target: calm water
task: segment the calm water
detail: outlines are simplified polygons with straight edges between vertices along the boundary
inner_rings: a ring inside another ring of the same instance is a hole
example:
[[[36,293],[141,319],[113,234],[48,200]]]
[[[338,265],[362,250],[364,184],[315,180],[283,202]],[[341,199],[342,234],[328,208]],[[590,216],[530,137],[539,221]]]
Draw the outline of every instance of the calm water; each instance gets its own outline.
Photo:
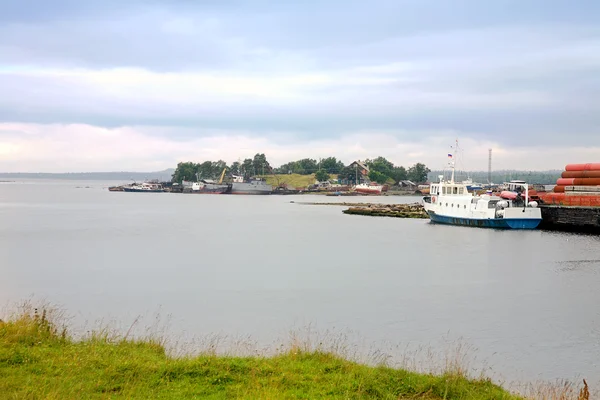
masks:
[[[317,196],[237,196],[113,193],[106,191],[108,183],[61,181],[0,183],[0,300],[3,304],[33,297],[61,305],[74,317],[74,324],[107,319],[127,327],[137,315],[171,314],[170,330],[174,335],[201,336],[209,334],[248,335],[260,343],[270,343],[286,336],[289,330],[313,325],[316,330],[336,329],[354,333],[369,345],[430,346],[441,351],[458,337],[478,349],[475,357],[491,367],[492,373],[509,381],[584,377],[600,382],[600,237],[557,233],[502,231],[433,225],[424,220],[404,220],[343,215],[339,206],[302,206],[289,201],[361,201],[365,198],[337,198]],[[419,198],[391,197],[376,199],[383,202],[413,202]]]

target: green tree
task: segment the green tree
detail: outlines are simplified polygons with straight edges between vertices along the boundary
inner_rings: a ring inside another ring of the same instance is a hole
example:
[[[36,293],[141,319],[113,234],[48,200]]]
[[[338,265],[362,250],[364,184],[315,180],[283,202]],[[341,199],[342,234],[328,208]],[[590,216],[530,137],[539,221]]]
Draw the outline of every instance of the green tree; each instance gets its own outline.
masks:
[[[275,169],[276,173],[281,174],[289,174],[294,173],[294,164],[293,162],[289,162],[285,164],[284,164],[279,167]]]
[[[375,170],[371,170],[368,175],[370,180],[381,184],[383,184],[390,178],[382,173]]]
[[[322,159],[319,164],[320,168],[330,173],[338,174],[343,170],[344,166],[343,162],[337,160],[336,157],[328,157],[323,159]]]
[[[196,180],[196,174],[198,170],[198,164],[191,162],[179,162],[172,176],[172,182],[180,183],[184,180]]]
[[[272,170],[271,169],[270,165],[267,160],[265,154],[261,154],[257,153],[254,157],[252,161],[252,165],[254,169],[254,174],[263,174],[268,173]]]
[[[392,170],[391,176],[390,176],[395,182],[397,184],[401,181],[409,179],[408,178],[408,174],[405,168],[402,166],[397,167],[395,166]]]
[[[375,159],[366,161],[368,167],[370,171],[376,171],[386,176],[391,178],[393,173],[394,164],[383,157],[380,156]]]
[[[293,173],[297,174],[306,175],[314,173],[319,169],[316,160],[308,158],[290,162],[289,162],[280,166],[277,170],[278,173],[286,174]]]
[[[407,172],[408,176],[408,179],[416,183],[422,183],[427,181],[428,174],[431,170],[421,163],[417,163],[409,168]]]
[[[198,175],[200,179],[211,179],[214,177],[213,170],[213,162],[209,161],[205,161],[198,165]]]
[[[256,174],[255,173],[255,172],[253,164],[253,160],[248,158],[244,160],[241,166],[241,172],[243,175],[245,179],[247,179]]]
[[[348,166],[345,166],[340,172],[338,175],[338,179],[345,181],[349,184],[356,184],[356,169],[352,167]],[[361,178],[360,172],[358,175],[359,182]]]
[[[241,163],[237,161],[235,163],[234,161],[230,167],[230,172],[237,175],[241,174]]]
[[[298,167],[303,171],[302,174],[311,174],[317,172],[318,168],[318,165],[316,160],[308,158],[303,159],[299,160],[297,162]]]
[[[322,182],[327,181],[330,179],[330,175],[323,169],[319,169],[315,174],[315,177],[317,181]]]

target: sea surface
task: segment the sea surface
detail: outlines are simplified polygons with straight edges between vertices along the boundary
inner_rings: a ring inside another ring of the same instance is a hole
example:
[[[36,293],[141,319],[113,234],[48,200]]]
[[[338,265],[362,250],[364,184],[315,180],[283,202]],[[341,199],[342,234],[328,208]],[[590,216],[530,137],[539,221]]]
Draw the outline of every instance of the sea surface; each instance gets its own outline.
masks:
[[[290,339],[290,331],[340,335],[359,351],[381,351],[397,362],[411,352],[449,354],[457,343],[464,343],[473,353],[472,368],[489,368],[487,373],[507,383],[583,378],[600,387],[600,237],[540,231],[504,231],[435,225],[426,220],[384,218],[343,215],[341,206],[311,206],[297,202],[361,202],[403,203],[420,201],[418,197],[239,196],[109,192],[106,187],[119,182],[39,181],[0,182],[0,302],[5,310],[23,299],[42,299],[65,309],[75,330],[86,330],[107,322],[122,332],[131,327],[157,327],[166,316],[169,334],[177,340],[211,337],[246,338],[265,348]]]

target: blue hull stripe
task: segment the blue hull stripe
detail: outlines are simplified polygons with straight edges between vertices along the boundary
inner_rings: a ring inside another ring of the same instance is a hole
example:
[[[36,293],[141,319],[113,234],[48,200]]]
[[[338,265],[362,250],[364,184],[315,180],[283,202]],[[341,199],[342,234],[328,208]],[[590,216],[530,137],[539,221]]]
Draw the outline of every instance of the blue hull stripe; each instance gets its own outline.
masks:
[[[541,221],[541,218],[537,219],[505,219],[501,218],[493,219],[475,219],[458,217],[454,217],[439,215],[429,210],[428,213],[432,222],[444,224],[466,226],[491,228],[502,229],[533,229],[537,228]]]

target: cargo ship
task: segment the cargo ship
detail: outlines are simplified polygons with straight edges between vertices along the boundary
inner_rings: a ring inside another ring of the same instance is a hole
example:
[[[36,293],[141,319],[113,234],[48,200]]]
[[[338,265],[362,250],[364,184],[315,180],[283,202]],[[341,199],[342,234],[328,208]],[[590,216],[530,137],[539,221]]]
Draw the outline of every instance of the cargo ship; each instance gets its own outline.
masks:
[[[272,186],[267,184],[265,180],[260,178],[252,178],[246,182],[243,176],[232,175],[233,179],[231,186],[231,190],[227,193],[235,194],[256,195],[267,195],[272,194],[273,190]]]

